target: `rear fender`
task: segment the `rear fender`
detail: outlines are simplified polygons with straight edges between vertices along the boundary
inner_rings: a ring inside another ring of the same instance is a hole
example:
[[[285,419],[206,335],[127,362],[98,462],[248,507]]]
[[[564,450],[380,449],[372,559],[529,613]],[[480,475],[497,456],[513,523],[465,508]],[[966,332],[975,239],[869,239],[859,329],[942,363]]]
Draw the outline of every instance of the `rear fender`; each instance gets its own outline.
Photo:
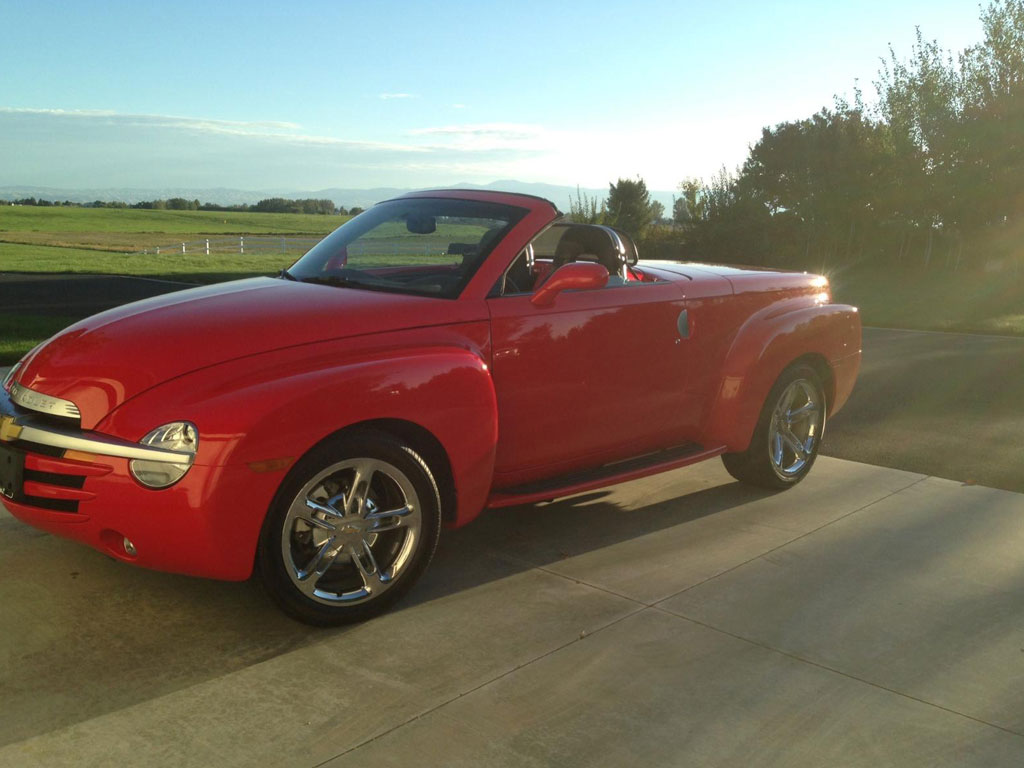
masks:
[[[860,360],[860,320],[856,308],[845,305],[809,303],[810,299],[802,297],[773,304],[756,313],[740,328],[726,358],[717,395],[702,433],[701,441],[704,446],[725,445],[729,451],[745,451],[748,447],[762,408],[772,386],[784,369],[800,358],[816,359],[828,365],[831,374],[824,383],[831,413],[839,409],[849,393],[857,366],[848,362]]]

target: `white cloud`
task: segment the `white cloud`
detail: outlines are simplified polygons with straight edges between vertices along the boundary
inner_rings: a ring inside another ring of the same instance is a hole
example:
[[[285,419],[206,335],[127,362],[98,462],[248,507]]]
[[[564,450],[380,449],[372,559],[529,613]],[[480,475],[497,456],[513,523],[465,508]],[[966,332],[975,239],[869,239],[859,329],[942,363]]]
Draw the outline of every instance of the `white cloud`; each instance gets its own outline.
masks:
[[[684,176],[711,176],[723,162],[731,166],[743,161],[748,143],[756,140],[759,132],[728,116],[638,128],[560,129],[533,123],[507,122],[456,123],[408,128],[368,140],[358,136],[326,136],[304,131],[299,123],[271,119],[243,121],[171,115],[123,114],[102,110],[23,109],[0,106],[0,150],[7,160],[0,170],[0,183],[33,184],[45,177],[49,186],[61,186],[74,167],[91,180],[120,173],[118,184],[141,184],[154,175],[184,179],[207,178],[216,186],[252,186],[257,177],[260,189],[272,184],[309,188],[345,183],[355,186],[402,185],[442,185],[463,180],[486,182],[504,178],[601,188],[617,178],[642,176],[652,189],[672,189]]]
[[[208,118],[199,118],[165,115],[143,114],[123,114],[108,110],[77,110],[20,108],[0,107],[0,114],[46,116],[57,118],[101,120],[109,120],[128,125],[150,125],[158,127],[176,127],[215,132],[238,134],[261,134],[271,131],[281,131],[296,130],[300,128],[299,124],[277,121],[233,121]]]
[[[396,100],[418,98],[415,94],[405,93],[398,92],[400,93],[379,93],[378,98],[382,100]]]
[[[499,152],[503,151],[532,152],[544,151],[552,147],[552,133],[540,125],[515,123],[483,123],[473,124],[449,125],[414,129],[407,131],[407,135],[417,138],[424,138],[433,142],[434,148],[467,152]]]
[[[31,109],[0,107],[0,116],[7,115],[76,120],[94,124],[122,128],[161,128],[211,134],[254,138],[291,143],[342,147],[372,151],[407,152],[421,152],[423,148],[411,144],[358,140],[301,133],[301,125],[291,122],[266,120],[258,121],[232,121],[219,119],[147,114],[123,114],[105,110]]]

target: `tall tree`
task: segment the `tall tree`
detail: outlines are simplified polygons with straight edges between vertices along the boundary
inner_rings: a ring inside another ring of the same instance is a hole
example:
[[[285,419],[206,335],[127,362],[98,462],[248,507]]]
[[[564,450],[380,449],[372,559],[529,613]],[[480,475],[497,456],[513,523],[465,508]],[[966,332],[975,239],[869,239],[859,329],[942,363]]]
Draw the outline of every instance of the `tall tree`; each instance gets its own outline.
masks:
[[[620,179],[615,183],[610,184],[609,193],[606,203],[607,209],[607,223],[624,231],[635,238],[641,237],[654,218],[649,192],[643,179],[638,177],[636,180]]]
[[[967,218],[967,223],[974,228],[1024,219],[1024,0],[995,0],[981,15],[985,36],[983,42],[965,51],[961,58],[964,88],[963,137],[970,194],[976,202]]]
[[[963,167],[961,123],[963,91],[961,73],[950,54],[935,41],[926,41],[918,28],[909,59],[902,62],[890,48],[890,60],[883,63],[876,86],[879,94],[879,112],[888,127],[894,153],[892,168],[898,194],[893,201],[897,216],[909,225],[910,230],[922,230],[924,263],[931,263],[937,233],[946,233],[958,229],[961,210],[957,203],[957,191],[962,185]]]
[[[700,209],[701,203],[700,197],[703,184],[700,179],[688,178],[681,182],[677,189],[681,196],[673,198],[673,222],[680,227],[689,228],[702,218]]]
[[[764,203],[776,229],[785,228],[789,239],[795,234],[803,245],[804,259],[809,265],[826,263],[836,257],[851,258],[862,251],[868,231],[876,228],[886,215],[878,200],[886,193],[885,171],[890,161],[882,127],[866,118],[859,100],[853,105],[838,99],[834,109],[823,109],[810,118],[764,129],[761,138],[751,150],[742,172],[742,181],[753,196]]]

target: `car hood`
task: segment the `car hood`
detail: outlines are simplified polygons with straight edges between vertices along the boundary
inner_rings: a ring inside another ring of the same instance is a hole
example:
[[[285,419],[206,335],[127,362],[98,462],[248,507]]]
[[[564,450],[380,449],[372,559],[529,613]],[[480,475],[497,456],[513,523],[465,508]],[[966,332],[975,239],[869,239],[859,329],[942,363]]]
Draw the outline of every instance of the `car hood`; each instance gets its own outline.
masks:
[[[76,323],[36,350],[18,372],[17,382],[31,390],[71,401],[79,407],[83,428],[92,428],[109,412],[128,399],[162,382],[218,363],[284,348],[322,341],[404,329],[485,319],[486,308],[468,302],[319,285],[267,278],[256,278],[177,292],[119,307]]]

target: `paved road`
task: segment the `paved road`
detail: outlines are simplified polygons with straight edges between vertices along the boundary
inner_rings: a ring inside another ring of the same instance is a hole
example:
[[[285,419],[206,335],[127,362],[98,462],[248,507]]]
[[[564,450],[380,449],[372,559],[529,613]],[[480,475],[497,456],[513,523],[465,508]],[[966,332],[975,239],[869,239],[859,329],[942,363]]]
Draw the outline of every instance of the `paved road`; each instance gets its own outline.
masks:
[[[1024,499],[1021,495],[823,457],[805,483],[778,495],[752,490],[731,481],[718,461],[547,504],[495,511],[460,531],[446,532],[433,567],[398,611],[359,626],[320,632],[287,620],[250,584],[219,583],[140,571],[78,545],[30,529],[0,512],[0,767],[197,766],[667,766],[1018,768],[1024,764],[1024,679],[1022,672]]]
[[[144,278],[120,276],[0,273],[0,312],[61,316],[77,319],[127,303],[193,286],[188,284]]]
[[[1024,338],[935,333],[865,328],[863,364],[856,388],[847,406],[828,425],[822,451],[827,455],[907,470],[1024,493]]]

